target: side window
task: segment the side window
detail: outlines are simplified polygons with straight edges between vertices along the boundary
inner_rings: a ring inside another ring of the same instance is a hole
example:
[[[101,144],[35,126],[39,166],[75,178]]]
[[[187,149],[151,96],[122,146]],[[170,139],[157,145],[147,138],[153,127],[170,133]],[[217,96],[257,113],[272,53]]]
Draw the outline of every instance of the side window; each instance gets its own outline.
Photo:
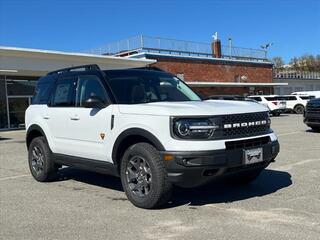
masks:
[[[71,107],[75,106],[75,88],[76,82],[74,78],[60,78],[62,79],[58,79],[56,85],[55,90],[52,97],[51,106],[56,107]]]
[[[103,103],[107,103],[108,101],[107,95],[104,87],[100,81],[99,77],[94,75],[82,75],[78,77],[77,91],[76,98],[76,106],[80,106],[81,107],[84,105],[85,101],[94,96],[94,97],[98,97]]]
[[[261,98],[259,97],[250,97],[256,101],[261,101]]]
[[[51,84],[48,82],[41,83],[41,82],[36,86],[34,95],[32,99],[32,104],[47,104],[49,100],[50,94],[52,88],[52,84]]]

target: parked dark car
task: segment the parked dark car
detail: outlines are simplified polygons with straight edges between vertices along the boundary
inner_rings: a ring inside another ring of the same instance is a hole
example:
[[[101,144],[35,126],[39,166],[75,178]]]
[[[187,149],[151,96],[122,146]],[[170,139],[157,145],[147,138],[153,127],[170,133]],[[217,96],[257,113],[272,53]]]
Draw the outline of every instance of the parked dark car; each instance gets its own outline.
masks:
[[[304,115],[304,122],[307,126],[311,127],[314,131],[320,132],[320,98],[316,98],[318,99],[313,99],[308,102],[306,108]]]

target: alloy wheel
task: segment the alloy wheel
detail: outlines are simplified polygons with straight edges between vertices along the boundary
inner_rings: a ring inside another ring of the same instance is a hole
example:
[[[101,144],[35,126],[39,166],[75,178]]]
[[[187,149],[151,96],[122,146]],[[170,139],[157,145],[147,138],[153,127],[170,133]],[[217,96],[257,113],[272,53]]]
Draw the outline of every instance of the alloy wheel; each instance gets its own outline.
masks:
[[[150,190],[151,190],[152,178],[151,170],[149,165],[145,159],[139,156],[133,156],[129,161],[127,165],[126,172],[126,179],[129,186],[129,188],[134,194],[140,196],[138,197],[143,197],[149,194]]]
[[[37,174],[41,173],[44,169],[44,155],[43,155],[41,150],[38,146],[34,146],[32,150],[32,157],[31,164],[32,168]]]

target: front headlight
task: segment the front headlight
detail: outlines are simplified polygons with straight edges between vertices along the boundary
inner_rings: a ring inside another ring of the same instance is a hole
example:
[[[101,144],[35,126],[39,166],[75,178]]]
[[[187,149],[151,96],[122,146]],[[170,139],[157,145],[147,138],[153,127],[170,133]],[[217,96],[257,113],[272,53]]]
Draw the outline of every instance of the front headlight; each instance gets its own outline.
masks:
[[[173,136],[182,139],[207,139],[211,137],[214,133],[214,132],[218,127],[215,123],[208,119],[200,119],[194,118],[196,119],[188,118],[184,118],[180,119],[173,119]]]

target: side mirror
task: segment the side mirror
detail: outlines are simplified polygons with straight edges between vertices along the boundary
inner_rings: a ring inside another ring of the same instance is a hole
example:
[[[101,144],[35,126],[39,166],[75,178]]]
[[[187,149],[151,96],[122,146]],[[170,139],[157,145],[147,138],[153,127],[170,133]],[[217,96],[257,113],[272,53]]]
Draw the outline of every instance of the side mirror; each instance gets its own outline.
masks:
[[[98,109],[106,107],[106,105],[102,100],[100,97],[96,96],[89,96],[91,97],[87,99],[84,103],[84,107],[87,108],[100,108]]]

